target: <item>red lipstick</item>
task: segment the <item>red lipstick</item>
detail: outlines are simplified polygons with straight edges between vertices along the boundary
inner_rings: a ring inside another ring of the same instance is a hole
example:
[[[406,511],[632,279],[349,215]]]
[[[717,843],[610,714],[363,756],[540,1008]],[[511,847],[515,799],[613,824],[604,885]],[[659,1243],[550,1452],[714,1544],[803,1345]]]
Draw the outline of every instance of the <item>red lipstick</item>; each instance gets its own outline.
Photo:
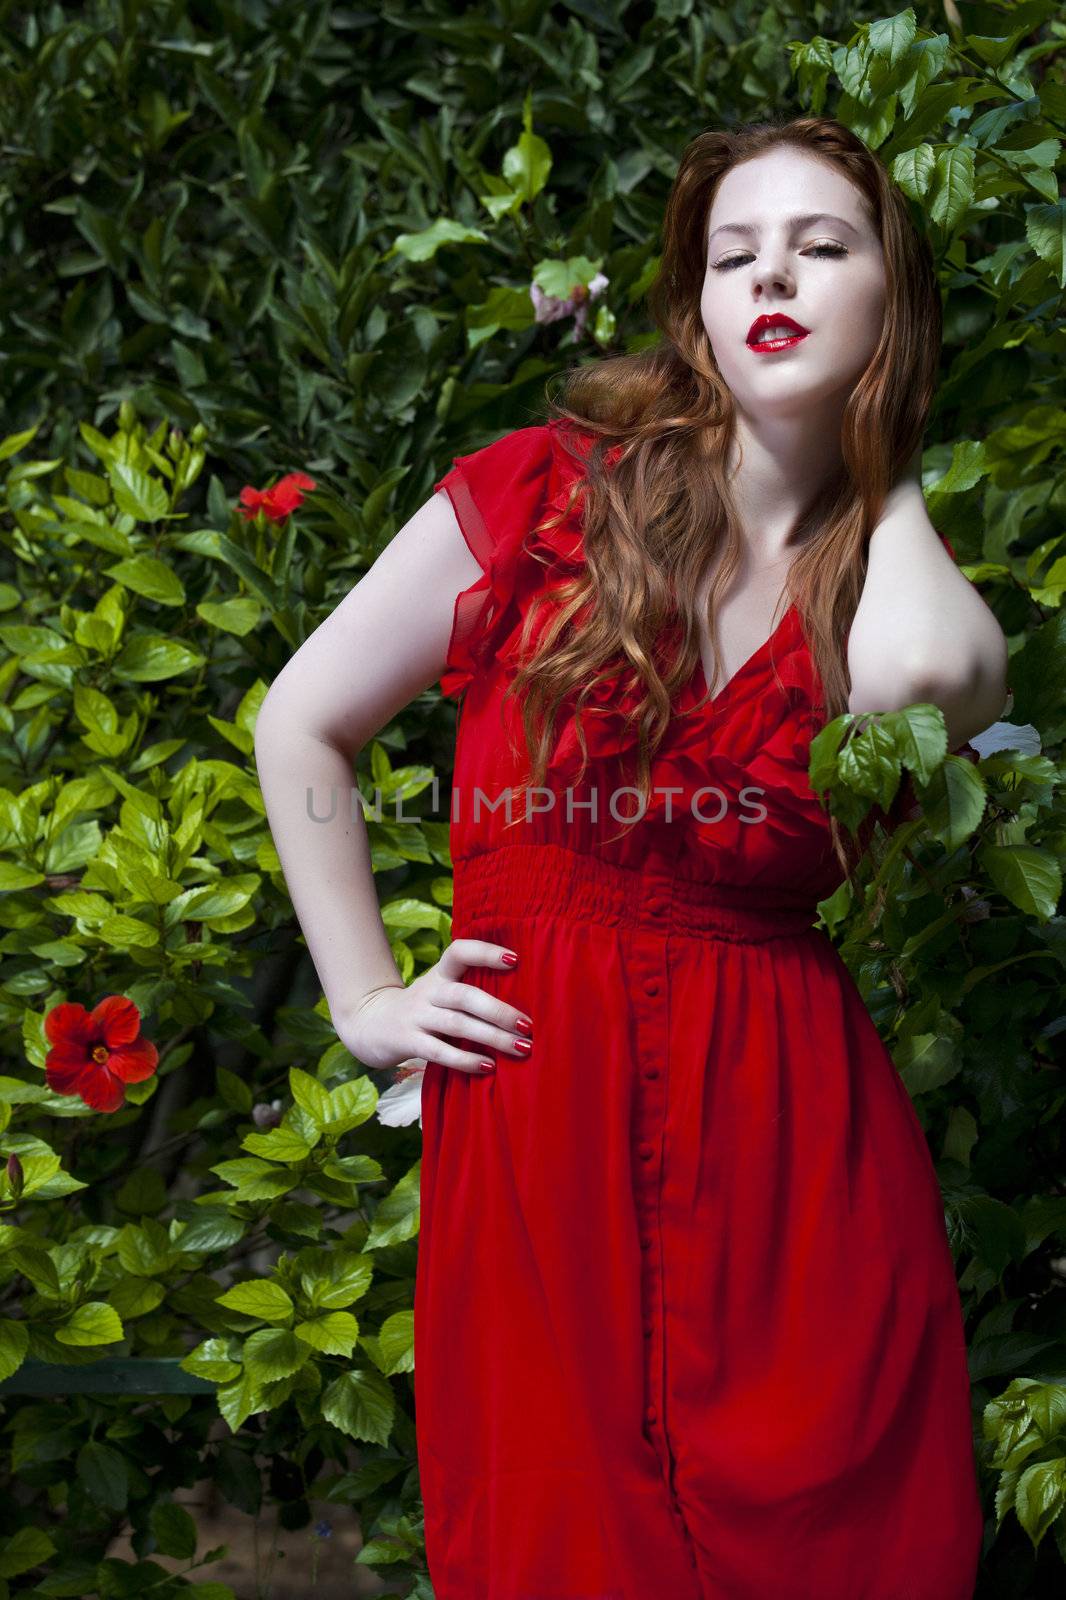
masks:
[[[748,347],[754,351],[762,353],[770,353],[790,348],[800,342],[810,331],[791,317],[783,313],[769,313],[758,316],[751,325],[747,338]],[[759,338],[765,328],[783,332],[781,337]]]

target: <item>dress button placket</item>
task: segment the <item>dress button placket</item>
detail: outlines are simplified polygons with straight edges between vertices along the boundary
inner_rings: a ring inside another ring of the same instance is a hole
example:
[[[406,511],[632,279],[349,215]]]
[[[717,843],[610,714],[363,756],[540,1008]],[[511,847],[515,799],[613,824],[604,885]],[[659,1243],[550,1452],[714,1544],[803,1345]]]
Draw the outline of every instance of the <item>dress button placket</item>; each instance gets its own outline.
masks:
[[[663,1425],[665,1368],[663,1267],[659,1201],[666,1107],[666,1074],[669,1035],[668,1012],[667,937],[671,921],[673,868],[661,862],[645,871],[642,900],[637,913],[640,967],[635,987],[640,1071],[636,1080],[633,1125],[633,1168],[641,1265],[642,1340],[645,1353],[643,1428],[657,1450],[665,1478],[670,1481],[672,1464]]]

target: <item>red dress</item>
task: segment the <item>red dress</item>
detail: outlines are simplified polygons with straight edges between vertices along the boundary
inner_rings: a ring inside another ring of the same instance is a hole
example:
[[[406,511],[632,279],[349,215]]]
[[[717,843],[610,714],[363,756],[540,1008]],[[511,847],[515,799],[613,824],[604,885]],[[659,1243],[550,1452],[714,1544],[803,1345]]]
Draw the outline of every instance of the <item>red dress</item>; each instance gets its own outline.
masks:
[[[562,499],[576,470],[556,424],[522,428],[457,462],[441,480],[484,575],[458,597],[442,690],[461,694],[451,826],[455,897],[452,936],[491,939],[520,953],[515,971],[469,967],[463,980],[524,1009],[535,1024],[529,1060],[489,1051],[497,1072],[475,1077],[428,1061],[422,1085],[421,1225],[415,1295],[416,1427],[428,1563],[436,1600],[971,1600],[982,1533],[963,1322],[938,1183],[918,1116],[850,974],[817,920],[816,904],[841,882],[826,821],[805,777],[820,688],[795,608],[705,708],[685,717],[706,687],[701,667],[683,690],[652,771],[653,803],[627,838],[612,839],[636,807],[636,792],[607,801],[635,773],[622,679],[599,693],[584,723],[591,767],[576,785],[578,747],[568,721],[549,774],[556,804],[508,825],[503,795],[526,775],[507,747],[521,712],[501,703],[531,595],[581,564],[580,508],[554,532],[531,531]]]

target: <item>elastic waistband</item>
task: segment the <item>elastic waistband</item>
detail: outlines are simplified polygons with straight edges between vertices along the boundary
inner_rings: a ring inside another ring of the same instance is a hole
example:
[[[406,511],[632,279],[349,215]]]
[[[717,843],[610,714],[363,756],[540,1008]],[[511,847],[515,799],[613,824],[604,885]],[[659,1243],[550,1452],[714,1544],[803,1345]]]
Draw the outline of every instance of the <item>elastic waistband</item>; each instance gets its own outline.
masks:
[[[653,860],[638,870],[550,843],[506,845],[454,861],[453,931],[456,937],[474,920],[550,915],[619,928],[743,942],[757,942],[807,933],[817,920],[817,905],[809,900],[791,900],[778,888],[708,882],[678,876],[672,862]]]

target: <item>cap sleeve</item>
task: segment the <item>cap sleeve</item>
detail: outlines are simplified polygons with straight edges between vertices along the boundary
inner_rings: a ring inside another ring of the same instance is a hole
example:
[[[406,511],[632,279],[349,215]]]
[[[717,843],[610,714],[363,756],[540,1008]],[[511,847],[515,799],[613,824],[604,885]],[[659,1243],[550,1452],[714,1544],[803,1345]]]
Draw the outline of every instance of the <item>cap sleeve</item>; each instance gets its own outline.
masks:
[[[482,569],[481,578],[456,596],[451,634],[440,681],[443,695],[457,698],[492,656],[493,642],[506,634],[509,616],[514,607],[518,567],[526,535],[546,513],[553,457],[550,424],[517,429],[478,451],[453,458],[453,465],[433,486],[435,492],[443,489],[450,499],[463,536]]]

